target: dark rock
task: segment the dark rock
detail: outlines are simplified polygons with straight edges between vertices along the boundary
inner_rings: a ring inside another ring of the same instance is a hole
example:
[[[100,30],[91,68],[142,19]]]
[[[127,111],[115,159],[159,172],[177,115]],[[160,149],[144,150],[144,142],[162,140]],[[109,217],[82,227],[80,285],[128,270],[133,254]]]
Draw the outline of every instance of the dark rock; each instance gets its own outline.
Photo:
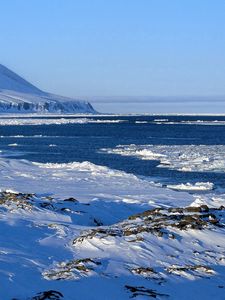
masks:
[[[143,287],[144,286],[136,286],[138,287],[133,286],[125,285],[125,288],[131,292],[132,293],[131,298],[134,298],[140,296],[146,296],[154,298],[161,297],[168,297],[170,296],[166,294],[158,293],[157,291]]]
[[[72,197],[68,198],[63,200],[66,202],[70,202],[76,203],[80,202],[76,199]]]
[[[63,298],[63,297],[62,293],[58,292],[59,291],[50,290],[48,291],[43,292],[36,294],[38,295],[33,297],[29,300],[59,300]]]

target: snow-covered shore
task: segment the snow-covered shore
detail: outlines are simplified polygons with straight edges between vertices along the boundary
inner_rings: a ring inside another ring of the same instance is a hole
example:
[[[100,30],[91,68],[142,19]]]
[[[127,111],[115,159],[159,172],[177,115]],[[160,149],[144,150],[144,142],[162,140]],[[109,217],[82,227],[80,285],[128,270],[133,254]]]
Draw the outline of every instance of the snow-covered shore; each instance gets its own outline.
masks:
[[[5,300],[18,299],[44,299],[44,292],[52,299],[85,300],[94,299],[129,299],[133,297],[140,299],[154,298],[159,299],[224,299],[225,230],[223,226],[225,214],[223,206],[225,195],[216,195],[208,189],[207,194],[191,193],[169,189],[127,173],[88,163],[48,164],[32,163],[25,160],[1,158],[0,180],[1,184],[0,203],[1,240],[0,253],[1,262],[0,273],[1,282],[0,297]]]

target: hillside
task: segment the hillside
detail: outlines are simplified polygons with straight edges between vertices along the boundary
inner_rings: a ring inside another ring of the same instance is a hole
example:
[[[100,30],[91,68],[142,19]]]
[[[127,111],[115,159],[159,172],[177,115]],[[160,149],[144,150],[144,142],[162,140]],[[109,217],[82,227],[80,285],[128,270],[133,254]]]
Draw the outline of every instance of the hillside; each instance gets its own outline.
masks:
[[[94,113],[95,111],[91,104],[89,102],[81,101],[74,99],[60,96],[48,93],[41,90],[36,87],[6,67],[0,64],[0,112],[15,113],[58,113]]]

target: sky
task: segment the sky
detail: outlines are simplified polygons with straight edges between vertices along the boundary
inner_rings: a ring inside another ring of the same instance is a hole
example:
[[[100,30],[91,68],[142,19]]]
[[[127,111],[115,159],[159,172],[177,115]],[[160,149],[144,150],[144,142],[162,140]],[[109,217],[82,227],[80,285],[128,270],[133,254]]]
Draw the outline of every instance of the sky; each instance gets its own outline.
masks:
[[[0,37],[1,41],[0,54],[0,62],[13,70],[44,90],[67,96],[80,97],[106,97],[181,96],[225,96],[225,0],[217,0],[96,0],[0,0]]]

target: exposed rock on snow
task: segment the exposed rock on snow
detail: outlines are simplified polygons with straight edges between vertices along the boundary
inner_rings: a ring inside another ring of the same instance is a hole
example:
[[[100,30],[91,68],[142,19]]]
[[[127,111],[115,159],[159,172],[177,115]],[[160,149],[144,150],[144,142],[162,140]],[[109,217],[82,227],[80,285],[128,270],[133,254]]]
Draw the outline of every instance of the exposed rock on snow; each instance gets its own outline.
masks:
[[[87,258],[83,258],[85,259],[79,259],[66,262],[58,263],[54,269],[43,273],[44,278],[48,280],[55,280],[78,279],[82,276],[88,276],[93,275],[94,269],[96,273],[97,272],[97,268],[103,264],[99,261],[99,260]]]
[[[6,188],[0,192],[0,257],[1,261],[0,272],[1,287],[0,296],[5,300],[26,300],[58,299],[74,300],[74,294],[78,299],[90,300],[90,291],[93,300],[118,299],[128,300],[134,296],[137,300],[152,298],[159,299],[186,300],[211,299],[217,294],[219,300],[224,298],[225,233],[225,207],[221,205],[225,200],[211,197],[209,193],[198,194],[197,198],[192,194],[175,191],[157,186],[133,175],[88,163],[50,164],[30,163],[24,160],[1,159],[1,185]],[[26,193],[30,189],[37,194]],[[208,198],[208,206],[203,200]]]
[[[46,291],[38,293],[38,294],[30,299],[31,300],[59,300],[63,298],[63,297],[62,293],[58,292],[59,291],[50,290],[48,291]]]
[[[159,293],[155,290],[149,289],[142,286],[136,286],[138,287],[126,285],[125,288],[131,292],[131,298],[135,298],[139,296],[144,296],[150,298],[166,297],[166,298],[170,296],[166,294]]]

